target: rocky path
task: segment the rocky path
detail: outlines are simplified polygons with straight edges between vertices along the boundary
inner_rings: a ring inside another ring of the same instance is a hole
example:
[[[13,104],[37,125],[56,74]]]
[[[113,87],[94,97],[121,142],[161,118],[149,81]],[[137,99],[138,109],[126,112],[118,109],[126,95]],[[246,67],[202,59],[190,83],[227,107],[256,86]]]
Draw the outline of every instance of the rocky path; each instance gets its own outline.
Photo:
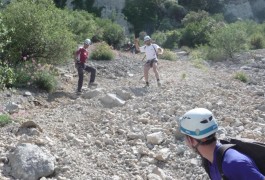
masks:
[[[99,85],[97,89],[88,89],[80,96],[76,96],[74,92],[77,84],[76,73],[72,63],[60,68],[61,74],[59,88],[55,93],[49,94],[32,92],[28,94],[21,90],[0,92],[2,112],[12,102],[18,106],[11,114],[15,119],[13,123],[0,129],[0,180],[14,179],[9,175],[14,175],[14,168],[10,169],[9,155],[12,149],[19,143],[28,143],[35,144],[49,152],[55,159],[55,166],[54,173],[49,177],[40,179],[77,180],[126,180],[130,179],[145,180],[175,180],[208,179],[202,168],[199,167],[199,158],[186,147],[178,130],[177,119],[188,110],[197,107],[207,108],[214,112],[220,126],[218,137],[240,137],[249,138],[265,142],[265,100],[264,96],[265,78],[265,51],[260,50],[254,53],[237,56],[237,61],[233,62],[211,63],[205,63],[199,68],[190,60],[185,57],[175,61],[160,60],[160,70],[162,82],[162,88],[157,87],[153,73],[150,71],[151,86],[147,89],[143,88],[144,84],[142,78],[142,55],[133,55],[117,52],[117,58],[111,62],[91,62],[98,68],[97,79]],[[243,71],[250,77],[249,83],[244,83],[234,78],[234,72]],[[21,133],[17,133],[22,123],[29,120],[35,122],[39,127],[29,127]]]

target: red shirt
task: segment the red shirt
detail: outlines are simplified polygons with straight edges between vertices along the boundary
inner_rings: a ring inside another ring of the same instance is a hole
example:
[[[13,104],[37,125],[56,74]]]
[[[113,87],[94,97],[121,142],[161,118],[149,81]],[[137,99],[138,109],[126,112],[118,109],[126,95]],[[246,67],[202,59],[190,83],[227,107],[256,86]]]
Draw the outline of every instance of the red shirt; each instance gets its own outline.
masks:
[[[83,47],[79,48],[79,49],[76,53],[76,55],[78,59],[81,63],[85,63],[87,58],[88,58],[89,52],[88,54],[88,50]]]

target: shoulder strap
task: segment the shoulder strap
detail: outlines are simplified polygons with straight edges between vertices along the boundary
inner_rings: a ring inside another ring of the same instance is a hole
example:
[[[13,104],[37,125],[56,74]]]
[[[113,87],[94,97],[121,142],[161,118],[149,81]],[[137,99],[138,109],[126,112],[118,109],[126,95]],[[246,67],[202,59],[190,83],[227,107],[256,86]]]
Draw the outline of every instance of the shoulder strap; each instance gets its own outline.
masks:
[[[153,49],[154,48],[156,55],[157,53],[157,52],[153,44],[152,45]]]
[[[222,168],[223,157],[226,151],[230,148],[236,145],[234,144],[226,144],[222,145],[222,146],[218,148],[217,153],[217,158],[216,156],[217,160],[217,163],[218,169],[220,173],[220,174],[224,180],[227,179],[224,174]]]

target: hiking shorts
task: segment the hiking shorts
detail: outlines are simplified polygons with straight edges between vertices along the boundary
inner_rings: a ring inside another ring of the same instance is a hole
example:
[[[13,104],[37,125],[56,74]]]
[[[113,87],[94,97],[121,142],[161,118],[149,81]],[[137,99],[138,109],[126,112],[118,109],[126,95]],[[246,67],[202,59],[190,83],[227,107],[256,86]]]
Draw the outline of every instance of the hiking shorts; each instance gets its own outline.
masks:
[[[151,69],[153,67],[153,63],[157,63],[159,61],[157,59],[153,59],[151,60],[147,60],[145,64],[146,65],[150,65]]]

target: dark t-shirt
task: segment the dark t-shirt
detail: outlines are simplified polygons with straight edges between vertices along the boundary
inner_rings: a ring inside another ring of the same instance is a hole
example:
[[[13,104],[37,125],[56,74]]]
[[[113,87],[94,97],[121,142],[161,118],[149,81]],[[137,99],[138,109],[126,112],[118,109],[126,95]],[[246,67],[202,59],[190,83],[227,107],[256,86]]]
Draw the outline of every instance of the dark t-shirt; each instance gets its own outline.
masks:
[[[226,151],[226,152],[223,158],[222,168],[225,175],[229,180],[264,180],[265,176],[260,173],[256,165],[252,160],[252,159],[245,155],[231,148]],[[221,176],[218,170],[217,159],[216,160],[217,150],[221,145],[222,144],[218,143],[215,148],[214,155],[214,159],[213,163],[209,165],[210,171],[210,175],[212,180],[221,180]]]

